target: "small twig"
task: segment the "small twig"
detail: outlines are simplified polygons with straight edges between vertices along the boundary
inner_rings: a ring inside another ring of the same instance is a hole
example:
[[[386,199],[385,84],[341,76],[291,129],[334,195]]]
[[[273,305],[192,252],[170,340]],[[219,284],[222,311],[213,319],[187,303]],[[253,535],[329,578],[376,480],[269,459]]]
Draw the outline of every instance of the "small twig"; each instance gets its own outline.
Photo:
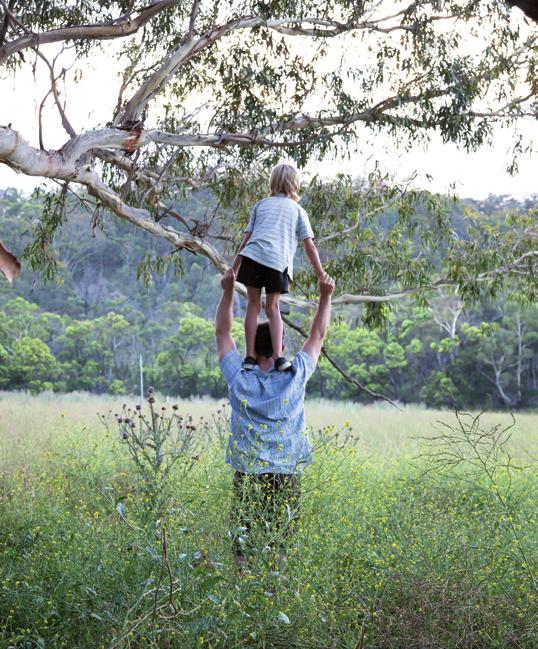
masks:
[[[189,24],[188,34],[193,35],[195,28],[195,24],[200,4],[200,0],[194,0],[193,3],[190,17]]]
[[[0,3],[4,9],[6,16],[6,21],[9,19],[24,32],[29,35],[33,35],[33,32],[26,27],[17,17],[11,10],[14,6],[15,2],[11,0],[10,1],[9,7],[4,0],[0,0]]]
[[[2,25],[0,29],[0,45],[2,45],[5,39],[9,26],[10,20],[13,15],[12,11],[11,11],[14,7],[16,0],[10,0],[9,7],[2,1],[1,3],[4,8],[5,12],[5,16]]]
[[[62,125],[69,136],[72,139],[76,137],[76,133],[68,119],[64,109],[60,102],[59,95],[56,83],[60,78],[65,77],[66,71],[64,68],[57,77],[54,74],[54,64],[58,57],[55,57],[53,64],[50,63],[46,57],[42,54],[38,48],[35,48],[36,55],[44,61],[49,70],[51,87],[40,104],[39,113],[39,140],[41,149],[44,150],[42,128],[42,112],[47,98],[52,92],[55,103],[61,118]]]

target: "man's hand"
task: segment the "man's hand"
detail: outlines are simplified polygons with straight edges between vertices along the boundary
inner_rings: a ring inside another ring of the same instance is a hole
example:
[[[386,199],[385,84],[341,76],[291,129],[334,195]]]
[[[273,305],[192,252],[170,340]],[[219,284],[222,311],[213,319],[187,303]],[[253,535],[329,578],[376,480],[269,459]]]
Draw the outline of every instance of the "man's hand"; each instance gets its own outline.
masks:
[[[319,292],[321,297],[328,297],[332,295],[334,291],[335,287],[335,282],[325,271],[318,277],[318,284]]]
[[[236,278],[236,275],[233,268],[229,268],[222,276],[220,281],[222,289],[225,291],[228,290],[233,290]]]

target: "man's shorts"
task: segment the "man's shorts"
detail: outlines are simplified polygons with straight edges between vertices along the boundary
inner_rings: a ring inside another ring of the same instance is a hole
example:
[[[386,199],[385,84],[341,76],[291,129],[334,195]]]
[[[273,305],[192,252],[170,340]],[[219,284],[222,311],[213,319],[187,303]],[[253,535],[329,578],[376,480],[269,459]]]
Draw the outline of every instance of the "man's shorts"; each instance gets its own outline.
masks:
[[[236,280],[248,287],[260,288],[265,288],[266,293],[279,293],[284,294],[289,292],[289,278],[287,272],[287,268],[282,272],[259,263],[246,256],[241,255],[242,259],[241,265]]]

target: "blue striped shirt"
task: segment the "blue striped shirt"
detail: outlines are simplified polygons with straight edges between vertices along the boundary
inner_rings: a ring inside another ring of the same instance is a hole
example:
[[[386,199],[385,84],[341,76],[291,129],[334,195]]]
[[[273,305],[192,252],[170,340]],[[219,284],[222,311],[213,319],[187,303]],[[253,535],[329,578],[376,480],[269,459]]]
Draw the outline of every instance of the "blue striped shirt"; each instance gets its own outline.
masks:
[[[240,254],[248,257],[259,263],[282,272],[287,268],[287,274],[293,280],[293,261],[297,248],[298,242],[314,236],[306,211],[295,201],[284,195],[279,195],[266,198],[258,202],[251,211],[251,216],[245,232],[251,232],[251,237]]]
[[[273,368],[266,372],[261,371],[258,366],[252,371],[242,370],[242,362],[237,350],[232,350],[221,359],[220,366],[228,385],[229,398],[232,410],[231,425],[225,461],[236,470],[246,473],[279,473],[290,474],[301,473],[305,466],[312,462],[312,448],[307,435],[304,410],[305,386],[315,369],[314,359],[306,352],[302,351],[297,354],[289,371],[280,372]]]

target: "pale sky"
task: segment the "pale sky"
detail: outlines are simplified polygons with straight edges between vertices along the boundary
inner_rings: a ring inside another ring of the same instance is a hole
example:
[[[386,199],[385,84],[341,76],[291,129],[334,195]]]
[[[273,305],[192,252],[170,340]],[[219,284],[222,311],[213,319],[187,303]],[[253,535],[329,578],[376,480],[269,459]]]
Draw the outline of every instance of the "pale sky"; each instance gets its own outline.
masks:
[[[417,176],[413,186],[441,192],[450,191],[453,186],[460,197],[484,198],[490,194],[509,194],[519,198],[538,193],[536,155],[521,155],[518,172],[511,177],[506,171],[510,148],[514,140],[514,133],[508,129],[496,128],[492,143],[471,154],[453,144],[444,144],[436,137],[427,145],[415,145],[410,150],[398,149],[389,136],[374,135],[364,126],[359,132],[359,150],[350,160],[343,157],[332,161],[312,162],[306,170],[329,177],[337,172],[349,173],[355,176],[364,176],[377,164],[397,181],[402,181],[416,171]],[[104,126],[111,117],[119,89],[119,77],[114,72],[115,59],[101,55],[91,58],[95,65],[85,65],[79,83],[69,83],[66,111],[76,131]],[[9,124],[34,146],[38,146],[38,118],[39,106],[48,89],[48,72],[44,73],[44,64],[38,60],[38,74],[34,77],[29,70],[18,71],[15,77],[0,80],[0,124]],[[61,147],[67,139],[50,96],[44,110],[44,146],[50,149]],[[43,182],[43,178],[33,178],[18,174],[5,165],[0,164],[0,189],[14,187],[28,192]],[[519,129],[525,133],[526,139],[538,144],[538,123],[530,117],[520,121]]]

